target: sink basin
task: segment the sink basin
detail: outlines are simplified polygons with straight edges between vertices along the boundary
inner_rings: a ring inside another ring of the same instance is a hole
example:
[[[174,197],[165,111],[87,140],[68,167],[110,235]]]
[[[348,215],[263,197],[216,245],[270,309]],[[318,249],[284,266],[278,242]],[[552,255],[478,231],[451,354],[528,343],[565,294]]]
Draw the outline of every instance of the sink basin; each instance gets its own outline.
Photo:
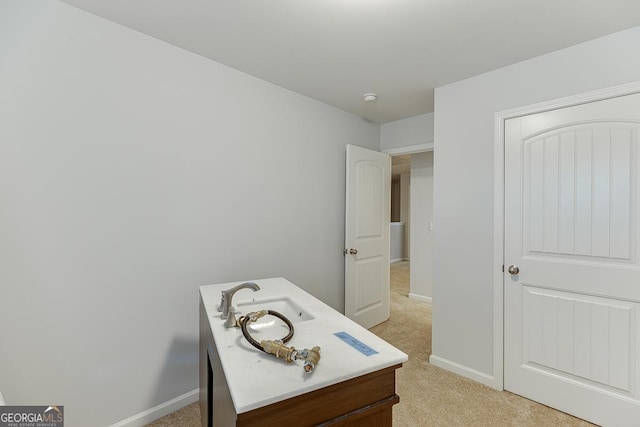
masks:
[[[285,296],[279,297],[274,297],[241,301],[236,304],[237,309],[242,315],[261,310],[273,310],[283,315],[290,320],[293,324],[311,320],[315,317],[302,308],[290,298]],[[266,316],[259,319],[255,322],[251,324],[251,328],[255,330],[261,329],[285,323],[275,316]]]

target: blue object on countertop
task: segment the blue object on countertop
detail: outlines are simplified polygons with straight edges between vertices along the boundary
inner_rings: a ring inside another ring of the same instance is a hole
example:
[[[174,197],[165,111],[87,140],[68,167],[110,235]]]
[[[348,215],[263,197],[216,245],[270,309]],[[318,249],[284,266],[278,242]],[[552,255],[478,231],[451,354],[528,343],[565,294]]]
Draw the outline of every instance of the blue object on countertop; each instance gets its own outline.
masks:
[[[373,349],[360,341],[349,334],[345,332],[338,332],[333,334],[366,356],[370,356],[374,354],[378,354],[378,352]]]

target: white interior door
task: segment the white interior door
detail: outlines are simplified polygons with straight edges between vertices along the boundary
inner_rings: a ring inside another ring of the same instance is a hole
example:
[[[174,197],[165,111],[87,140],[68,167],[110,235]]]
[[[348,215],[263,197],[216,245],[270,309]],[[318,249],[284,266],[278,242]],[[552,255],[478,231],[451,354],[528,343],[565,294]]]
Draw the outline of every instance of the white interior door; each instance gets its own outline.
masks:
[[[367,329],[389,318],[390,301],[389,288],[390,209],[391,159],[387,154],[348,145],[346,155],[346,205],[345,240],[345,315]]]
[[[505,389],[601,425],[640,426],[640,252],[638,200],[640,196],[638,134],[640,127],[640,93],[508,120],[505,124],[505,314],[504,379]]]

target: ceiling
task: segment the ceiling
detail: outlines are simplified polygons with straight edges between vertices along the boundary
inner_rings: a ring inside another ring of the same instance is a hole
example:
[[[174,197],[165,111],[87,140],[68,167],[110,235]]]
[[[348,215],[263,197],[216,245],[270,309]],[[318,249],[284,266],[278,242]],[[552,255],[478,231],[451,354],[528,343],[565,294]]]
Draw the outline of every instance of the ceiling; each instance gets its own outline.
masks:
[[[433,111],[434,88],[640,24],[640,1],[635,0],[136,0],[62,0],[79,8],[217,61],[272,83],[361,116],[372,121],[383,123]],[[378,101],[363,103],[362,95],[368,92],[378,93]]]

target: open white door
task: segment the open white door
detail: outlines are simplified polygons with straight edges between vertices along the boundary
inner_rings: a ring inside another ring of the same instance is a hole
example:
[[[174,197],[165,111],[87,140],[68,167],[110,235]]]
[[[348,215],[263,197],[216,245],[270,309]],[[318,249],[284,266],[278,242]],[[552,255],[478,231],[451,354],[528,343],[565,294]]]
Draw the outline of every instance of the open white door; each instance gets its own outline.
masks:
[[[391,158],[386,154],[350,145],[347,145],[346,160],[346,205],[345,240],[345,315],[367,329],[389,319],[390,302],[389,277],[389,248],[391,164]]]
[[[507,120],[505,124],[505,338],[505,389],[601,425],[618,426],[640,425],[640,218],[638,205],[640,197],[640,150],[638,138],[640,130],[640,93]]]

